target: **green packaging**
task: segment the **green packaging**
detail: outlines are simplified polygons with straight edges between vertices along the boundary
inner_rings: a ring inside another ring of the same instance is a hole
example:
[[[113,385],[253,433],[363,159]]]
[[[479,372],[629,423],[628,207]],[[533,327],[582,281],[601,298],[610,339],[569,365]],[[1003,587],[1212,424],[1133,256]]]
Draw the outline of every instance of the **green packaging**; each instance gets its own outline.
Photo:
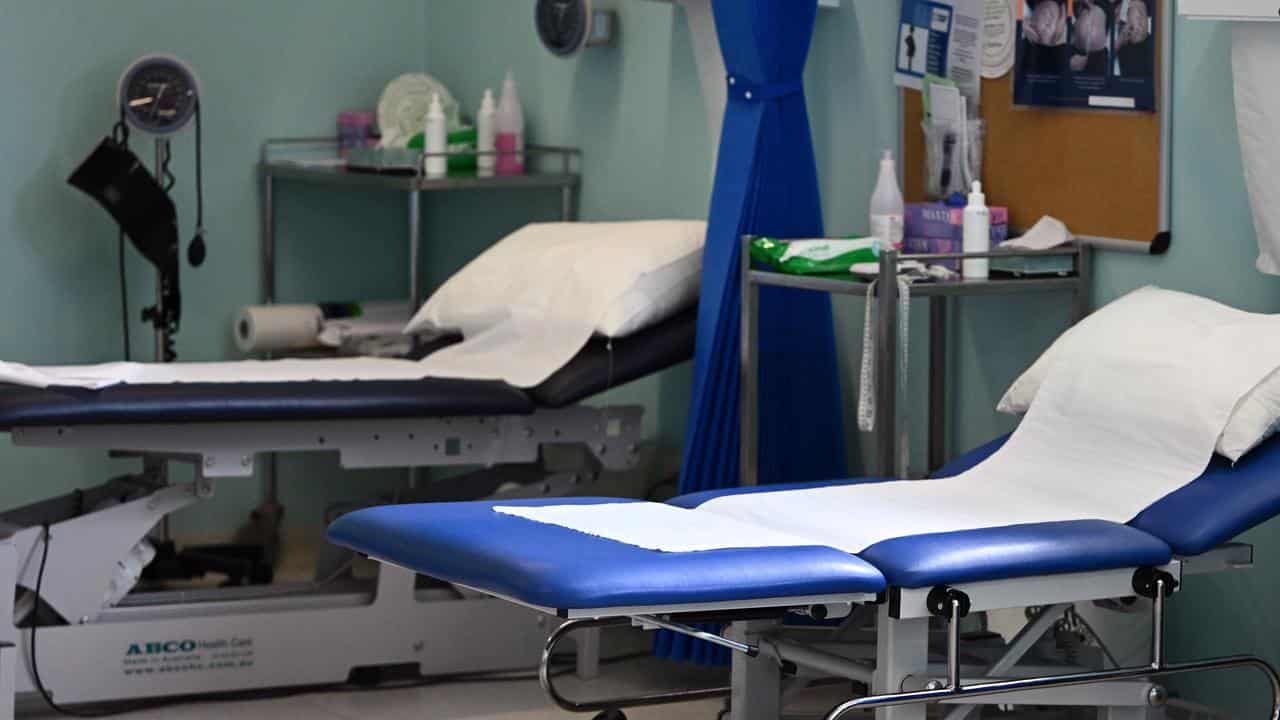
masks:
[[[447,161],[448,173],[451,177],[458,176],[475,175],[477,168],[477,158],[475,154],[477,147],[477,132],[475,126],[461,126],[450,131],[447,136],[447,144],[446,151],[450,154]],[[407,147],[414,150],[422,151],[424,147],[424,133],[418,133],[409,140]]]
[[[751,242],[751,258],[755,263],[775,272],[799,275],[849,274],[855,264],[878,262],[882,244],[877,238],[848,239],[778,240],[762,237]]]

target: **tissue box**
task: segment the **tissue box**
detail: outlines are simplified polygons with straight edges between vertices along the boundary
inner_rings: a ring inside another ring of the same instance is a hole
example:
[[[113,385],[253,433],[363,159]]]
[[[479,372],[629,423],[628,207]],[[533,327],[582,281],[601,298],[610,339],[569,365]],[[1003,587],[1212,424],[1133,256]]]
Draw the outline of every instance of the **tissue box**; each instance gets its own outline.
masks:
[[[916,203],[907,205],[904,221],[905,237],[904,254],[949,253],[963,252],[963,209],[949,207],[940,203]],[[1007,207],[989,207],[991,214],[991,247],[995,247],[1009,239]],[[960,260],[948,260],[935,263],[956,271],[960,271]]]
[[[922,238],[951,238],[963,234],[963,208],[953,208],[940,203],[913,203],[906,206],[904,221],[904,236]],[[991,227],[1005,226],[1006,237],[1009,218],[1008,207],[990,206]]]

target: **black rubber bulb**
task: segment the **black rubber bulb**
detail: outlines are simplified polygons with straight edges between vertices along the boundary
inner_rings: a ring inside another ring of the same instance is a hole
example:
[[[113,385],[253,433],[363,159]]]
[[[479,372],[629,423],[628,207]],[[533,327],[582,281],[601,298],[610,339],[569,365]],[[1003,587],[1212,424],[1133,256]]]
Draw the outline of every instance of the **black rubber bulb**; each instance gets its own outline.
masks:
[[[188,260],[191,266],[198,268],[204,263],[207,255],[207,248],[202,231],[194,237],[189,246],[188,251]]]

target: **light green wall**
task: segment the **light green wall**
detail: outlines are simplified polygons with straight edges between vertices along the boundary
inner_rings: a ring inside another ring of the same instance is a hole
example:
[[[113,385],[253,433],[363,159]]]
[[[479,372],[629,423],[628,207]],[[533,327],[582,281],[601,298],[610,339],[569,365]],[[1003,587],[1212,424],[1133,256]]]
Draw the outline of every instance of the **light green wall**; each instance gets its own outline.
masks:
[[[554,60],[536,45],[526,2],[514,13],[511,0],[380,0],[376,12],[329,0],[302,3],[43,0],[9,5],[0,28],[0,76],[7,91],[5,168],[0,169],[0,218],[7,231],[0,249],[0,299],[10,310],[10,331],[0,335],[0,358],[30,363],[117,360],[119,343],[113,231],[103,212],[63,185],[66,175],[110,127],[115,79],[131,58],[159,47],[178,51],[199,68],[205,85],[210,261],[201,271],[185,271],[187,317],[178,347],[185,360],[233,357],[227,330],[234,308],[257,298],[257,198],[252,166],[264,137],[330,133],[335,108],[372,106],[383,83],[400,72],[427,66],[472,109],[509,66],[518,72],[533,141],[584,148],[582,217],[591,220],[703,215],[708,201],[711,156],[688,36],[682,16],[666,3],[618,2],[622,44],[573,61]],[[1255,311],[1280,308],[1280,284],[1252,270],[1253,242],[1234,127],[1229,68],[1229,33],[1220,25],[1178,23],[1173,202],[1176,247],[1167,258],[1104,254],[1098,261],[1096,289],[1100,302],[1147,283],[1199,292]],[[897,105],[889,73],[894,4],[885,0],[846,0],[842,9],[821,13],[807,80],[829,233],[863,232],[878,150],[896,144]],[[399,296],[404,289],[403,201],[391,195],[326,193],[286,187],[280,197],[282,298]],[[1002,389],[1059,331],[1066,319],[1065,302],[1054,299],[983,299],[962,303],[956,312],[952,450],[978,444],[1011,425],[990,410]],[[1195,580],[1174,605],[1175,654],[1255,650],[1280,659],[1279,629],[1266,613],[1280,595],[1275,574],[1259,571]],[[490,242],[529,219],[552,219],[559,210],[555,196],[500,194],[434,196],[426,204],[424,264],[436,284]],[[20,449],[0,444],[4,507],[94,482],[129,465],[106,462],[101,454]],[[325,502],[395,485],[397,476],[378,473],[339,474],[333,458],[286,458],[283,490],[291,522],[314,525]],[[606,402],[642,402],[649,408],[647,429],[675,448],[683,435],[690,373],[687,366],[607,394]],[[254,482],[222,482],[218,500],[181,519],[182,530],[213,533],[239,521],[259,495]],[[862,304],[850,300],[837,305],[848,405],[852,407]],[[1242,713],[1262,687],[1226,678],[1197,683],[1194,688]],[[192,224],[190,134],[175,145],[184,236]],[[151,291],[144,267],[130,264],[132,308],[137,312]],[[1280,545],[1273,523],[1249,534],[1263,559]],[[913,356],[913,410],[923,414],[922,352]],[[861,468],[860,438],[853,438],[851,470]],[[912,342],[923,348],[922,322],[916,322]]]
[[[114,228],[106,213],[65,184],[65,178],[111,128],[117,78],[131,60],[149,51],[174,51],[196,66],[203,80],[207,217],[209,260],[201,270],[184,269],[185,318],[177,349],[185,360],[231,358],[230,323],[235,307],[259,299],[258,206],[255,166],[261,142],[267,137],[331,134],[337,108],[373,106],[383,85],[398,73],[422,68],[425,6],[418,0],[380,0],[376,8],[334,0],[298,2],[125,0],[5,2],[0,25],[0,84],[5,92],[3,162],[0,166],[0,301],[6,309],[7,331],[0,334],[0,358],[41,363],[118,360],[121,354]],[[404,214],[399,200],[384,196],[310,192],[282,189],[281,293],[285,298],[399,296],[405,291]],[[0,506],[9,506],[97,482],[134,464],[107,462],[102,453],[20,449],[0,443]],[[339,480],[332,457],[310,461],[286,460],[283,490],[291,521],[318,526],[325,498],[358,495],[369,475]],[[243,519],[260,494],[252,481],[223,481],[216,500],[181,518],[179,529],[199,533],[220,531]],[[194,225],[192,133],[188,130],[174,142],[176,192],[185,244]],[[150,272],[136,259],[129,264],[132,313],[136,314],[154,292]],[[148,358],[150,339],[135,322],[135,352]],[[149,162],[153,154],[148,140],[135,134],[136,150]]]
[[[705,208],[709,158],[693,60],[682,15],[665,3],[617,2],[622,31],[620,48],[589,51],[581,60],[552,59],[537,47],[528,12],[509,12],[510,0],[428,0],[428,65],[473,105],[484,86],[498,84],[504,67],[515,67],[523,87],[533,141],[576,144],[586,151],[583,215],[590,220],[694,214]],[[1177,23],[1173,207],[1175,247],[1166,258],[1104,253],[1098,258],[1095,291],[1100,303],[1148,283],[1200,293],[1252,310],[1280,311],[1280,283],[1253,271],[1254,244],[1236,138],[1229,71],[1229,30],[1218,24]],[[845,0],[841,9],[821,12],[807,79],[828,232],[866,232],[867,199],[874,183],[879,149],[896,145],[898,113],[891,72],[895,4],[886,0]],[[1067,298],[978,298],[959,303],[953,318],[951,449],[965,450],[1013,427],[992,410],[1004,389],[1064,327],[1068,317]],[[1217,578],[1196,578],[1173,606],[1174,654],[1255,650],[1280,660],[1280,629],[1265,611],[1280,598],[1280,579],[1267,569]],[[618,391],[614,395],[648,401],[662,437],[675,444],[683,434],[689,375],[685,370]],[[853,406],[863,303],[848,301],[837,304],[848,408]],[[1207,678],[1188,687],[1239,712],[1263,690],[1245,680]],[[911,408],[920,421],[924,412],[924,353],[913,354]],[[1249,534],[1264,558],[1280,547],[1280,529],[1271,524]],[[916,308],[913,347],[924,348],[924,307]],[[851,443],[851,470],[862,468],[861,437]],[[495,239],[487,230],[470,238],[478,243]],[[922,435],[916,422],[917,459],[922,455]]]

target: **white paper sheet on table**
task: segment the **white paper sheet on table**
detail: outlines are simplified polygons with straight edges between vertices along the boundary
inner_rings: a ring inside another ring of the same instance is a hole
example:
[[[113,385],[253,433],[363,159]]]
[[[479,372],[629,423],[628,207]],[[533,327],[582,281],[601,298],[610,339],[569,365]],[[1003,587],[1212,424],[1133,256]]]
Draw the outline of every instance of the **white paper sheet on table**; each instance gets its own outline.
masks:
[[[122,362],[79,366],[45,366],[37,367],[0,362],[0,383],[40,387],[54,386],[99,389],[119,384],[228,383],[268,383],[314,381],[369,381],[420,380],[425,376],[420,362],[406,360],[360,357],[354,358],[281,360],[167,364]]]
[[[495,512],[549,524],[555,524],[588,534],[648,549],[670,552],[695,552],[724,548],[724,537],[743,538],[736,547],[786,547],[807,546],[815,544],[804,538],[741,522],[730,517],[713,515],[659,503],[611,503],[596,505],[571,505],[543,507],[497,506]],[[665,537],[655,537],[654,528],[663,528]]]
[[[1257,315],[1223,308],[1185,294],[1146,287],[1118,301],[1089,319],[1099,332],[1086,342],[1068,343],[1022,423],[1003,449],[969,472],[950,479],[869,484],[770,493],[766,501],[757,495],[724,496],[701,505],[693,514],[741,521],[740,531],[722,536],[710,549],[762,546],[755,536],[761,528],[854,553],[896,537],[1023,524],[1093,519],[1127,523],[1149,506],[1202,474],[1231,413],[1239,400],[1280,365],[1280,316]],[[678,552],[684,545],[674,532],[654,523],[644,535],[631,529],[616,536],[608,529],[636,510],[630,505],[590,506],[592,534],[659,550]],[[551,507],[525,513],[527,518],[571,527]]]

